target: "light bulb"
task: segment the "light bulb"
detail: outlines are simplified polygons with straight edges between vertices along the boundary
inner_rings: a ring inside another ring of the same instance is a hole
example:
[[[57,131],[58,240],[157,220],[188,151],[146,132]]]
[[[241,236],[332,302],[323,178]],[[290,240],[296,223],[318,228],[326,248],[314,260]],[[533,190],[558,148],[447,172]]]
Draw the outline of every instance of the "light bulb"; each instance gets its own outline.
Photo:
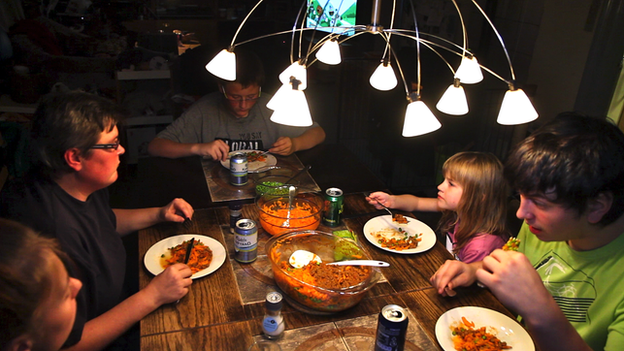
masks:
[[[205,66],[206,70],[212,74],[222,79],[229,81],[236,81],[236,60],[235,53],[227,50],[223,49]]]
[[[502,125],[513,125],[527,123],[533,121],[539,116],[537,112],[527,96],[522,89],[517,89],[515,90],[508,90],[505,94],[498,117],[497,122]]]
[[[284,102],[284,98],[285,100],[288,96],[288,90],[292,90],[292,88],[291,84],[287,83],[281,86],[269,101],[266,106],[270,109],[273,110],[279,109],[282,105]]]
[[[411,137],[426,134],[434,131],[440,128],[441,124],[428,107],[422,101],[418,100],[410,103],[407,107],[403,129],[402,135],[405,137]]]
[[[464,56],[461,61],[460,65],[455,74],[456,78],[460,79],[461,83],[466,84],[474,84],[479,82],[483,80],[483,75],[477,59],[473,56],[469,58],[469,57]]]
[[[339,45],[337,41],[333,39],[326,41],[316,53],[316,58],[320,61],[326,64],[331,65],[338,65],[341,61],[341,57],[340,52]]]
[[[469,110],[465,92],[461,85],[456,86],[452,83],[447,89],[436,105],[436,108],[440,111],[447,114],[454,115],[463,115],[467,114]]]
[[[293,76],[300,81],[298,89],[304,91],[307,87],[307,72],[306,67],[302,65],[298,62],[294,62],[279,75],[279,79],[282,84],[286,84],[290,82],[290,78]]]
[[[382,91],[387,91],[393,89],[398,84],[397,79],[393,69],[390,64],[385,64],[382,62],[376,69],[369,79],[370,84],[376,89]]]
[[[299,90],[290,89],[285,92],[284,98],[280,98],[281,106],[275,109],[270,118],[273,122],[285,125],[301,127],[311,126],[313,123],[307,101],[304,92]]]

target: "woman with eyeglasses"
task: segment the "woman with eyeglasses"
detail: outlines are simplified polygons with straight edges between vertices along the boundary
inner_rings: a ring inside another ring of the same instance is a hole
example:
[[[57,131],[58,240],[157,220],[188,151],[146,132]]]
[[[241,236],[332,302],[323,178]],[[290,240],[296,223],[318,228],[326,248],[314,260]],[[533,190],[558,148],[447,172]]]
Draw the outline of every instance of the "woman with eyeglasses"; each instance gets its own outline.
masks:
[[[184,114],[156,136],[147,148],[150,155],[175,158],[197,155],[211,158],[215,160],[226,160],[229,151],[246,150],[261,150],[280,155],[289,155],[296,151],[309,149],[324,141],[325,135],[324,129],[316,123],[309,127],[293,127],[275,123],[270,120],[272,112],[266,106],[271,97],[260,90],[264,80],[264,71],[261,61],[254,53],[237,48],[236,53],[237,76],[234,82],[219,80],[219,91],[206,95],[192,105]]]
[[[186,294],[191,283],[191,269],[182,263],[172,266],[156,277],[143,289],[130,295],[124,287],[126,255],[121,236],[164,221],[181,222],[193,216],[193,208],[184,200],[176,199],[164,207],[128,210],[110,209],[107,187],[116,181],[120,157],[126,150],[119,143],[119,132],[117,126],[122,117],[117,105],[107,99],[83,92],[47,96],[40,104],[34,115],[30,141],[37,164],[29,176],[11,181],[0,195],[0,215],[17,221],[58,240],[62,248],[75,263],[75,269],[70,272],[71,276],[82,280],[83,286],[77,297],[77,314],[72,330],[63,346],[76,350],[100,350],[110,346],[128,349],[126,332],[142,318],[164,304],[177,301]]]

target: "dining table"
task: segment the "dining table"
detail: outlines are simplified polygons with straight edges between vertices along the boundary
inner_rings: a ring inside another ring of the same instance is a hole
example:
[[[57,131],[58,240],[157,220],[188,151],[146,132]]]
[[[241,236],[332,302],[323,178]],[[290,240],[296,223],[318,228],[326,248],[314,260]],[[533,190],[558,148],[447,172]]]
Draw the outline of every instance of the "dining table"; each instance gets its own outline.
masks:
[[[446,260],[452,259],[451,255],[438,240],[427,251],[411,254],[402,254],[382,249],[373,244],[364,236],[364,227],[369,220],[387,214],[378,210],[366,201],[367,191],[351,191],[345,192],[343,209],[339,225],[335,227],[319,226],[316,230],[329,233],[340,230],[348,230],[354,233],[357,241],[372,259],[388,262],[390,267],[380,268],[383,278],[370,289],[359,303],[348,309],[337,313],[321,312],[304,308],[286,298],[282,311],[286,329],[277,340],[266,341],[262,331],[262,323],[265,312],[265,295],[271,291],[278,291],[265,250],[266,243],[272,236],[259,226],[258,211],[254,203],[243,203],[242,216],[258,223],[258,240],[257,259],[250,263],[241,263],[235,260],[234,234],[230,232],[230,211],[226,204],[197,209],[190,224],[162,223],[139,231],[138,247],[140,264],[139,273],[140,288],[144,288],[154,277],[143,263],[154,258],[145,255],[156,244],[164,239],[184,234],[208,237],[218,242],[224,249],[226,256],[221,265],[210,274],[194,280],[187,294],[177,303],[163,305],[140,321],[140,350],[249,350],[254,343],[267,342],[283,351],[342,350],[373,350],[380,310],[388,304],[398,305],[407,310],[408,324],[404,350],[443,350],[436,336],[436,323],[444,313],[457,307],[476,306],[499,312],[513,319],[514,315],[502,305],[488,289],[477,286],[458,288],[455,297],[440,296],[431,285],[429,279]],[[433,213],[396,211],[435,229],[438,217]]]

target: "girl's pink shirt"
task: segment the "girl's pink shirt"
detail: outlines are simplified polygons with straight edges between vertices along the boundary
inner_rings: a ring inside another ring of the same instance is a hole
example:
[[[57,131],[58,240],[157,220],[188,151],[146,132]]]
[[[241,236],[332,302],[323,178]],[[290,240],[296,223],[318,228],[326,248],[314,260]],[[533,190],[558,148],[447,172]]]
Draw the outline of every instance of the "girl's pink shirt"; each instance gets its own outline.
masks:
[[[493,251],[502,247],[507,242],[508,237],[504,238],[488,233],[478,233],[473,235],[469,242],[462,248],[456,257],[459,260],[466,263],[481,261]],[[458,226],[457,224],[454,228],[453,232],[449,232],[448,235],[454,247],[455,240],[455,236]]]

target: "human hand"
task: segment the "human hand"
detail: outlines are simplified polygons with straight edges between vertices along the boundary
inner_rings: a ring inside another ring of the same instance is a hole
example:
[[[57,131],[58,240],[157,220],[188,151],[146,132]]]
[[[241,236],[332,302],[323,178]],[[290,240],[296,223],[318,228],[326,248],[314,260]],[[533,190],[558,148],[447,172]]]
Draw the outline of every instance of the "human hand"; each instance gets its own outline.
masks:
[[[274,154],[282,155],[287,156],[291,154],[296,151],[292,138],[288,137],[281,136],[277,140],[268,151]]]
[[[476,276],[479,281],[490,289],[503,304],[507,307],[522,315],[532,316],[541,313],[540,309],[549,304],[552,300],[552,296],[545,288],[541,278],[525,255],[521,253],[512,251],[495,250],[488,256],[484,258],[482,268],[476,271]]]
[[[192,281],[191,277],[192,273],[191,269],[185,264],[177,263],[168,267],[161,273],[156,276],[148,285],[145,289],[153,295],[157,304],[160,305],[174,302],[179,300],[187,294]]]
[[[384,192],[372,192],[366,199],[369,204],[373,205],[376,209],[380,210],[383,209],[383,205],[389,208],[394,208],[394,197]]]
[[[210,156],[214,160],[221,161],[225,161],[228,156],[230,148],[223,140],[217,139],[213,141],[208,143],[198,144],[199,146],[196,153],[200,156]]]
[[[184,222],[186,218],[191,219],[194,213],[194,209],[189,203],[184,200],[180,198],[176,198],[171,202],[167,205],[161,208],[159,212],[160,221]]]
[[[454,289],[461,286],[468,286],[473,284],[476,279],[475,275],[476,267],[472,264],[468,264],[455,260],[447,260],[434,274],[430,279],[432,285],[441,296],[455,296],[455,292]]]

